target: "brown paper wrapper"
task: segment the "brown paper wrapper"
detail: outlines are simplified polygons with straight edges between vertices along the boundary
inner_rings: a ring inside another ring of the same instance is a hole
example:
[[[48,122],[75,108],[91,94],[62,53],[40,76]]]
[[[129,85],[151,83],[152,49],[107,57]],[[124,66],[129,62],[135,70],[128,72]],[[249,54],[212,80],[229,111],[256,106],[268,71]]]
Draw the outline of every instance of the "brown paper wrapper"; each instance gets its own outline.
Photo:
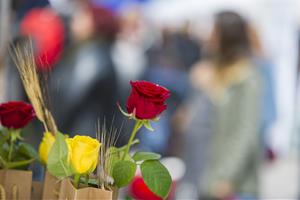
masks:
[[[119,189],[116,187],[111,188],[113,189],[112,192],[113,190],[112,199],[114,200],[118,200],[119,193]]]
[[[51,175],[48,171],[46,171],[44,179],[44,183],[43,187],[42,198],[44,200],[57,200],[59,195],[61,185],[61,181],[55,177]]]
[[[112,199],[112,191],[110,191],[102,189],[90,187],[83,188],[77,189],[74,187],[69,179],[64,179],[61,184],[61,188],[59,196],[59,200],[67,200],[65,199],[71,200],[90,199],[113,200]]]
[[[38,200],[42,199],[43,183],[35,181],[33,181],[32,184],[32,191],[31,196],[32,200]]]
[[[5,190],[1,192],[1,194],[0,198],[5,196],[5,200],[23,200],[31,199],[32,181],[32,172],[30,171],[16,170],[0,170],[0,184],[2,189],[4,189]]]

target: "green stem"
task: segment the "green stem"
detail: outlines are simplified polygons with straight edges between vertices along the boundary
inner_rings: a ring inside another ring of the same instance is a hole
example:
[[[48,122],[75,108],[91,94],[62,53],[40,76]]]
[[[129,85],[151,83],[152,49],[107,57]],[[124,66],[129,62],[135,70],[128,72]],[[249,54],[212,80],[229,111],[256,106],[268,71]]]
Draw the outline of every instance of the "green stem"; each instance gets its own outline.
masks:
[[[8,156],[8,162],[12,161],[11,160],[13,148],[14,141],[13,140],[12,133],[10,130],[9,133],[10,137],[9,135],[10,139],[9,149]]]
[[[76,188],[78,189],[79,188],[79,184],[81,175],[79,174],[75,174],[74,179],[74,183]]]
[[[85,185],[88,185],[89,178],[89,174],[86,174],[85,177]]]
[[[129,152],[129,151],[131,144],[133,141],[136,135],[136,134],[141,127],[142,125],[142,121],[140,120],[136,120],[135,125],[132,132],[128,143],[124,152],[124,154],[122,160],[124,160],[126,156]]]
[[[6,129],[8,130],[9,142],[9,147],[8,158],[8,162],[11,162],[12,158],[12,156],[14,148],[15,141],[22,139],[20,135],[20,129]]]

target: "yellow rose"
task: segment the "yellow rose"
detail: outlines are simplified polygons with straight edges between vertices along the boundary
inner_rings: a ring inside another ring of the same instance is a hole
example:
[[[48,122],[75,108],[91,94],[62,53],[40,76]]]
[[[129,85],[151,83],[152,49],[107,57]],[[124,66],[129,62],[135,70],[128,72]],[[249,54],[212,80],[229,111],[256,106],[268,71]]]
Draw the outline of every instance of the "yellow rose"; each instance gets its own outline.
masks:
[[[100,144],[98,140],[92,138],[87,136],[80,136],[78,135],[71,139],[67,142],[70,146],[71,147],[71,151],[69,155],[71,156],[71,164],[74,170],[75,170],[77,174],[83,174],[90,173],[95,170],[96,167],[98,162],[99,152],[101,144]]]
[[[71,147],[72,143],[72,140],[74,139],[67,137],[65,140],[68,147],[68,162],[70,162],[71,158],[72,151]]]
[[[39,146],[39,155],[40,159],[42,162],[42,163],[46,164],[47,162],[49,153],[51,148],[55,141],[55,137],[49,132],[45,132],[42,141]]]

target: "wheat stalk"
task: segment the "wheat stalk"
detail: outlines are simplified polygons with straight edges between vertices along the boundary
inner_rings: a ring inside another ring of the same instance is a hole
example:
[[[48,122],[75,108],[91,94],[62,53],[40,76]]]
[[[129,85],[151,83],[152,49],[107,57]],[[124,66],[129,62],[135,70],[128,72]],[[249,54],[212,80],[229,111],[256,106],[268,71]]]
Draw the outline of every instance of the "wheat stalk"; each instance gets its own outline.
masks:
[[[113,124],[108,130],[106,127],[105,119],[101,128],[101,126],[99,121],[98,119],[97,132],[97,139],[102,143],[100,152],[98,165],[97,170],[97,176],[99,180],[99,187],[108,189],[112,189],[111,187],[113,183],[113,179],[108,175],[113,173],[112,172],[112,155],[109,151],[109,148],[115,146],[118,139],[120,135],[120,131],[122,128],[122,126],[118,132],[118,129],[113,127]]]
[[[10,54],[17,68],[25,90],[30,101],[35,110],[38,119],[42,122],[45,129],[53,134],[57,133],[57,127],[54,119],[45,102],[45,96],[42,89],[43,89],[41,85],[39,76],[37,70],[33,52],[33,48],[31,40],[28,42],[21,42],[14,45],[9,49]]]

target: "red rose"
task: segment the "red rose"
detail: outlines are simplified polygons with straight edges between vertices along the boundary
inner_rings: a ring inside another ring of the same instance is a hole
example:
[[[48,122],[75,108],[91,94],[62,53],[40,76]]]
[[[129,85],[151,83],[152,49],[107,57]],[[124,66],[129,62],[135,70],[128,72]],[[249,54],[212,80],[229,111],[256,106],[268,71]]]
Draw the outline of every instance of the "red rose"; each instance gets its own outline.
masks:
[[[17,129],[21,128],[27,125],[35,116],[35,112],[32,106],[29,104],[19,101],[11,101],[6,103],[0,104],[0,121],[2,125],[8,128],[12,128]]]
[[[146,119],[146,120],[155,118],[164,111],[167,107],[165,104],[166,99],[170,96],[170,94],[169,90],[163,87],[153,83],[145,81],[134,81],[136,82],[131,81],[130,83],[132,87],[132,90],[130,95],[127,101],[127,110],[130,114],[134,112],[135,109],[135,117],[142,120]]]

